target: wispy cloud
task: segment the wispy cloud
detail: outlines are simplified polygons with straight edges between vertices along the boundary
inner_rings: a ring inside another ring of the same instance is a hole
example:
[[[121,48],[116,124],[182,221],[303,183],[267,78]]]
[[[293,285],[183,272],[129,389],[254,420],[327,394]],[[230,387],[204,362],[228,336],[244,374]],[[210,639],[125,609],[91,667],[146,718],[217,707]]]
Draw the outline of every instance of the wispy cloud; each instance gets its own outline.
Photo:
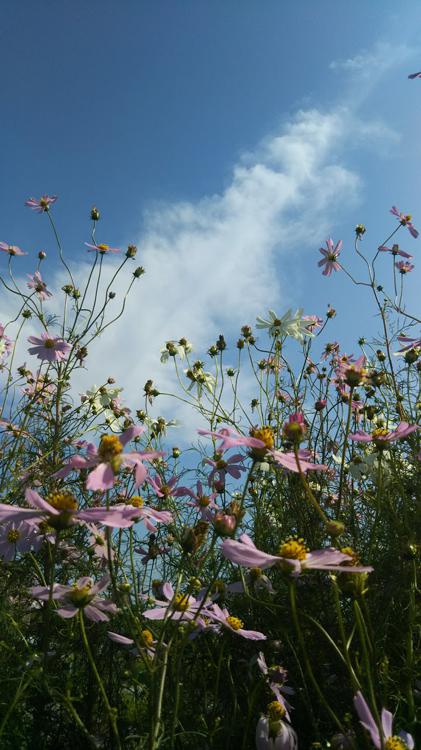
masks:
[[[204,352],[221,332],[231,334],[273,305],[282,312],[297,303],[288,280],[281,276],[282,260],[294,253],[302,257],[303,248],[317,247],[331,229],[332,218],[358,200],[361,184],[359,176],[344,165],[341,154],[345,145],[356,139],[379,136],[378,127],[357,121],[345,108],[330,112],[303,111],[260,144],[253,153],[246,154],[233,169],[231,181],[223,192],[194,202],[157,206],[146,214],[143,236],[139,238],[140,260],[147,272],[129,298],[124,316],[91,345],[87,362],[88,371],[80,373],[75,387],[79,391],[112,375],[125,389],[125,401],[133,408],[140,408],[143,383],[151,376],[161,390],[173,391],[175,382],[171,367],[160,365],[159,352],[165,341],[183,336],[193,341],[197,353]],[[127,280],[120,279],[111,287],[116,294],[115,305],[122,298]],[[117,262],[107,257],[105,277],[110,278]],[[81,264],[76,273],[82,287],[88,268]],[[164,415],[175,412],[173,405],[162,408]],[[176,409],[176,416],[186,420],[186,413]],[[57,277],[54,286],[59,289],[64,280]]]
[[[359,52],[354,56],[343,60],[335,60],[330,63],[330,69],[340,71],[347,71],[360,77],[375,78],[400,64],[402,64],[411,58],[417,50],[405,43],[383,41],[379,41],[369,50],[363,50]]]

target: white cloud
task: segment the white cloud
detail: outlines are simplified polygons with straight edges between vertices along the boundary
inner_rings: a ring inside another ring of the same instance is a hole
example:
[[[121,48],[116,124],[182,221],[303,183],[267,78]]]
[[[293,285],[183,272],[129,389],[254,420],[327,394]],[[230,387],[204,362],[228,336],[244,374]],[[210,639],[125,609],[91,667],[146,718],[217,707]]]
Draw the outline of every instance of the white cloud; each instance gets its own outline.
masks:
[[[379,127],[359,122],[344,108],[328,113],[302,111],[277,134],[272,134],[251,153],[246,154],[233,169],[231,180],[224,192],[193,202],[154,207],[146,216],[144,232],[138,243],[141,250],[138,260],[146,269],[146,276],[139,280],[128,300],[124,316],[89,347],[88,372],[78,374],[76,389],[80,391],[112,374],[124,389],[125,402],[134,409],[142,406],[142,389],[147,378],[152,377],[161,391],[176,390],[172,368],[159,363],[159,352],[165,341],[185,336],[192,341],[198,356],[222,333],[232,333],[245,323],[253,323],[256,315],[264,313],[272,306],[282,313],[295,302],[293,290],[288,286],[288,279],[280,277],[280,259],[319,243],[330,230],[332,218],[343,207],[357,201],[361,186],[359,176],[341,162],[341,149],[356,139],[379,136]],[[114,305],[122,298],[128,279],[124,275],[111,287],[117,294]],[[81,263],[75,273],[82,287],[88,266]],[[105,257],[105,276],[109,278],[117,261]],[[174,415],[174,403],[165,407],[158,401],[157,407],[165,416]],[[175,417],[191,421],[184,409],[175,407]],[[54,286],[59,289],[64,279],[56,278]]]
[[[335,60],[330,63],[330,69],[335,70],[343,70],[357,75],[376,79],[385,72],[390,69],[402,64],[411,58],[416,50],[405,43],[392,43],[385,41],[379,41],[369,50],[362,51],[352,57],[341,60]]]

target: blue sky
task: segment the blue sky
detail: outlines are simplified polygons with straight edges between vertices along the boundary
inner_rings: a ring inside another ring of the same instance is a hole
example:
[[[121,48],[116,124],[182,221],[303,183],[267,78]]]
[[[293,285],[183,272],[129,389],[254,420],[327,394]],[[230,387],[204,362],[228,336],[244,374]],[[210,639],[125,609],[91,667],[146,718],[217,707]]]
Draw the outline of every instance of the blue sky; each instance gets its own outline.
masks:
[[[407,74],[421,69],[421,8],[415,0],[397,3],[387,0],[328,0],[288,2],[274,0],[193,0],[33,2],[25,0],[2,8],[1,46],[2,50],[1,239],[21,246],[34,256],[41,247],[47,250],[49,261],[43,273],[52,286],[60,281],[47,221],[22,207],[27,196],[58,193],[55,215],[68,254],[83,270],[86,257],[83,242],[89,239],[89,209],[95,203],[103,214],[97,237],[112,245],[137,244],[147,272],[140,291],[129,307],[129,319],[94,351],[92,380],[98,380],[106,352],[112,350],[119,363],[116,374],[130,391],[127,369],[140,381],[160,373],[159,350],[166,339],[186,336],[205,349],[223,329],[229,334],[273,306],[281,314],[291,306],[322,315],[329,301],[339,310],[332,338],[342,337],[348,351],[357,337],[376,329],[373,306],[352,289],[342,273],[326,280],[317,269],[318,249],[328,235],[344,240],[343,260],[358,274],[352,248],[353,226],[362,221],[368,229],[363,246],[374,249],[395,225],[387,210],[394,204],[412,215],[421,228],[420,159],[421,80],[408,81]],[[409,300],[415,303],[420,277],[418,267],[408,279]],[[405,232],[400,246],[416,255],[417,243]],[[24,273],[34,270],[30,256],[18,266]]]

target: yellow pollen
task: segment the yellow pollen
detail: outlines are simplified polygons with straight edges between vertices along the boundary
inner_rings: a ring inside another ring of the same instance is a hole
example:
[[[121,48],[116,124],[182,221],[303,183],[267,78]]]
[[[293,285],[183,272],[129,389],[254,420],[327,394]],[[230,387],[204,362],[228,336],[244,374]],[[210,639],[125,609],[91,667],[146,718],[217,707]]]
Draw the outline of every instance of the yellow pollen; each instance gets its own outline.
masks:
[[[252,580],[252,581],[256,581],[261,578],[262,574],[262,572],[261,568],[257,567],[255,567],[250,569],[250,576]]]
[[[298,539],[290,538],[281,544],[278,551],[278,555],[285,558],[290,559],[295,559],[301,561],[305,560],[309,551],[304,542],[302,538]]]
[[[333,262],[337,260],[337,256],[333,253],[328,253],[327,258],[330,262]]]
[[[352,559],[348,561],[344,561],[342,564],[346,566],[347,565],[358,565],[360,562],[358,554],[351,548],[351,547],[347,546],[341,548],[340,551],[344,554],[348,555],[348,556]]]
[[[127,502],[129,504],[137,508],[141,508],[144,504],[144,501],[142,497],[137,495],[133,495]]]
[[[100,251],[105,252],[109,249],[109,245],[105,244],[98,244],[97,247]]]
[[[84,607],[90,602],[93,597],[91,591],[93,583],[91,581],[79,588],[75,583],[73,589],[68,595],[68,597],[73,604],[78,607]]]
[[[372,436],[374,440],[384,438],[390,432],[386,429],[382,428],[378,428],[372,432]]]
[[[284,707],[279,701],[275,700],[268,704],[267,709],[269,717],[272,721],[276,721],[283,718],[286,712]]]
[[[48,201],[46,199],[42,198],[41,198],[39,202],[39,205],[44,208],[48,206]]]
[[[209,505],[210,501],[210,497],[205,495],[199,495],[198,498],[198,503],[200,507],[206,507]]]
[[[69,491],[62,491],[52,492],[47,495],[47,502],[56,509],[62,511],[73,511],[77,510],[77,501],[75,497]]]
[[[406,744],[402,739],[397,736],[394,736],[387,739],[384,745],[385,750],[408,750],[408,746]]]
[[[412,217],[412,215],[408,214],[409,215],[405,215],[405,217],[404,217],[406,221],[411,221]]]
[[[118,458],[123,451],[123,447],[117,436],[113,435],[103,435],[101,438],[98,453],[102,461],[106,463],[112,463],[114,459]]]
[[[274,432],[272,428],[268,426],[263,426],[259,428],[251,428],[250,433],[251,437],[261,440],[264,444],[266,449],[270,450],[274,448]],[[264,449],[253,449],[258,451]]]
[[[51,339],[48,338],[44,340],[44,347],[48,349],[53,349],[55,345],[55,341],[52,339]]]
[[[16,529],[11,529],[7,534],[7,541],[11,543],[16,543],[20,537],[20,532]]]
[[[226,620],[227,623],[232,629],[236,631],[243,628],[244,624],[242,620],[234,616],[228,616]]]
[[[173,600],[172,605],[175,610],[178,611],[182,612],[187,610],[189,605],[188,599],[188,595],[177,593],[179,594],[176,594]]]
[[[143,644],[147,647],[151,647],[153,643],[153,635],[150,630],[146,629],[145,629],[141,631],[141,636]]]

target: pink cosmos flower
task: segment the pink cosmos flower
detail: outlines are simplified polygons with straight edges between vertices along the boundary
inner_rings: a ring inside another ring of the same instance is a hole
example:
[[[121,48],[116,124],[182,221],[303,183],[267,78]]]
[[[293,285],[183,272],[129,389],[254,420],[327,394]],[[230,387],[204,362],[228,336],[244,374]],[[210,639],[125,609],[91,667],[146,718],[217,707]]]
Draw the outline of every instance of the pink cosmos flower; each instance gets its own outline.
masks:
[[[332,238],[327,238],[326,243],[327,249],[319,248],[319,252],[324,256],[318,263],[319,267],[325,266],[322,274],[329,277],[333,271],[339,271],[341,267],[337,259],[339,257],[343,244],[342,240],[338,241],[335,247]]]
[[[78,510],[76,498],[69,492],[64,490],[48,494],[48,500],[44,499],[34,490],[27,488],[25,492],[25,499],[30,508],[23,508],[8,504],[0,503],[0,521],[27,521],[37,519],[45,519],[51,527],[58,529],[66,528],[75,523],[92,523],[104,525],[113,528],[127,528],[133,525],[133,509],[129,506],[114,506],[108,510],[100,507],[89,508],[85,510]]]
[[[50,206],[56,202],[58,196],[54,196],[42,195],[39,199],[31,198],[25,201],[25,205],[29,207],[33,210],[39,213],[46,212],[49,210]]]
[[[307,321],[307,325],[306,328],[310,331],[312,331],[317,328],[320,328],[324,322],[323,319],[316,315],[307,315],[302,318],[303,321]]]
[[[0,556],[5,562],[9,562],[15,558],[16,554],[29,551],[33,545],[37,540],[38,533],[36,527],[26,522],[20,522],[10,521],[7,523],[0,525]]]
[[[256,438],[242,435],[232,428],[228,427],[224,427],[216,432],[201,429],[197,430],[200,435],[213,437],[217,440],[221,441],[217,451],[222,453],[230,448],[240,446],[254,448],[264,448],[265,446],[264,442]]]
[[[388,252],[395,256],[399,255],[400,256],[405,258],[409,260],[413,258],[413,256],[406,252],[401,250],[398,245],[399,244],[395,244],[390,248],[384,245],[379,246],[378,250],[381,252]]]
[[[412,338],[401,334],[398,338],[399,342],[406,345],[395,354],[401,354],[413,349],[421,348],[421,338],[417,339]]]
[[[203,615],[217,622],[230,631],[247,639],[254,640],[266,640],[267,636],[258,631],[249,630],[245,630],[243,626],[244,624],[239,618],[232,616],[226,608],[222,608],[215,603],[209,607],[202,611]]]
[[[366,443],[370,442],[374,442],[377,448],[383,448],[392,442],[406,437],[417,430],[421,429],[418,425],[410,425],[405,422],[401,422],[395,430],[379,429],[374,430],[371,434],[361,430],[349,435],[350,439],[357,442],[362,442]]]
[[[37,271],[32,275],[27,275],[29,279],[26,286],[30,289],[33,289],[41,300],[46,300],[54,295],[47,289],[47,285],[42,279],[41,272]]]
[[[312,457],[312,452],[307,449],[299,449],[298,454],[300,467],[298,467],[296,457],[294,452],[288,452],[284,453],[278,450],[272,451],[272,455],[274,459],[275,463],[292,472],[299,473],[300,469],[304,474],[308,471],[328,471],[328,465],[318,464],[307,460]]]
[[[407,226],[410,233],[414,238],[417,238],[419,233],[414,227],[412,223],[411,218],[412,218],[410,214],[405,215],[399,211],[394,205],[390,210],[390,214],[391,213],[398,218],[402,226]]]
[[[412,750],[415,748],[414,737],[405,731],[401,731],[398,735],[392,735],[393,727],[393,716],[391,712],[383,708],[381,714],[381,723],[382,737],[380,737],[379,729],[365,700],[361,692],[359,690],[354,698],[354,705],[362,725],[369,733],[374,746],[378,750],[382,747],[392,747],[391,743],[389,745],[388,740],[395,740],[393,747],[400,747],[399,739],[403,742],[408,750]]]
[[[265,676],[268,682],[269,688],[271,689],[279,703],[285,708],[285,716],[290,722],[289,710],[291,707],[282,694],[293,695],[295,691],[290,687],[285,685],[288,675],[286,670],[279,665],[268,667],[263,652],[259,652],[257,663],[260,670]]]
[[[291,572],[292,576],[298,576],[306,570],[312,569],[330,571],[338,571],[346,573],[367,573],[373,571],[371,567],[343,565],[352,561],[352,557],[333,548],[326,548],[309,553],[302,540],[288,540],[281,545],[278,555],[271,555],[256,548],[250,537],[246,534],[242,534],[238,540],[226,539],[221,546],[221,550],[224,556],[232,562],[246,567],[266,569],[276,564],[280,564]]]
[[[102,578],[98,583],[94,584],[93,579],[89,577],[82,577],[72,586],[57,584],[53,585],[52,599],[65,603],[63,607],[56,610],[57,614],[63,618],[69,619],[73,617],[82,609],[87,618],[95,622],[100,622],[109,621],[109,615],[115,615],[118,611],[117,605],[108,600],[101,599],[98,595],[104,591],[109,585],[111,578],[107,575]],[[30,589],[30,592],[33,597],[42,601],[48,601],[50,596],[50,587],[39,586],[35,586]]]
[[[152,633],[148,630],[143,630],[139,636],[138,642],[135,646],[138,646],[140,651],[145,651],[149,658],[153,659],[155,655],[155,646],[157,641],[153,639]],[[136,644],[134,640],[120,634],[110,631],[106,632],[111,641],[120,645],[127,646],[132,646]],[[133,653],[138,654],[138,648],[132,649]]]
[[[408,262],[403,261],[395,262],[395,266],[399,271],[403,275],[412,271],[415,267],[414,265]]]
[[[241,454],[236,454],[226,459],[222,459],[221,454],[215,454],[215,460],[209,459],[204,459],[203,462],[213,467],[209,475],[208,480],[209,486],[218,483],[224,484],[226,479],[227,474],[236,479],[240,478],[242,472],[247,471],[242,462],[244,458]]]
[[[361,384],[365,377],[365,373],[366,357],[362,354],[358,359],[352,362],[350,358],[347,358],[346,363],[342,357],[338,368],[337,368],[335,372],[336,377],[334,381],[340,384],[344,383],[351,387],[355,387]]]
[[[111,507],[114,509],[126,509],[126,513],[135,521],[142,520],[145,526],[151,533],[155,533],[158,530],[153,522],[168,524],[172,522],[173,518],[171,512],[164,510],[157,510],[149,506],[139,506],[127,504],[123,505],[118,504]]]
[[[150,476],[147,477],[147,481],[153,489],[158,498],[166,498],[170,496],[175,497],[181,496],[185,494],[184,488],[176,488],[175,486],[179,478],[177,476],[173,476],[168,482],[164,481],[158,474],[153,478]]]
[[[147,452],[131,452],[123,455],[123,448],[130,441],[144,432],[145,428],[140,426],[131,426],[118,437],[114,435],[102,435],[98,449],[92,442],[88,444],[85,457],[78,454],[73,455],[62,469],[54,475],[62,478],[67,476],[71,471],[96,467],[89,475],[86,484],[87,489],[95,491],[104,491],[114,487],[115,477],[121,467],[129,467],[134,469],[135,475],[135,485],[139,486],[144,482],[147,476],[147,471],[142,461],[150,461],[161,456],[162,452],[153,451]]]
[[[28,254],[22,250],[18,246],[9,244],[4,242],[0,242],[0,251],[6,252],[7,253],[12,256],[24,256]]]
[[[29,336],[28,341],[35,346],[29,348],[28,350],[30,354],[37,355],[38,359],[42,360],[46,360],[50,362],[58,361],[60,362],[66,360],[71,349],[71,345],[62,338],[52,336],[47,330],[41,334],[41,337]]]
[[[102,255],[107,254],[112,254],[119,253],[121,250],[118,248],[113,248],[106,244],[93,244],[85,242],[85,245],[89,248],[88,252],[96,252]]]
[[[408,79],[412,79],[421,78],[421,72],[417,72],[408,75]]]
[[[216,492],[209,494],[204,493],[202,482],[198,479],[196,492],[186,487],[178,488],[183,491],[183,495],[187,495],[192,498],[193,502],[187,502],[186,505],[195,508],[200,511],[202,518],[209,521],[211,517],[210,510],[213,509],[217,509],[218,507],[215,501],[217,494]]]
[[[199,598],[197,599],[187,594],[179,593],[176,594],[171,584],[167,582],[162,585],[162,594],[165,600],[156,600],[155,602],[159,606],[143,612],[143,616],[148,619],[157,620],[163,620],[169,618],[176,621],[187,620],[193,620],[197,615],[197,611],[203,607],[203,600]]]

